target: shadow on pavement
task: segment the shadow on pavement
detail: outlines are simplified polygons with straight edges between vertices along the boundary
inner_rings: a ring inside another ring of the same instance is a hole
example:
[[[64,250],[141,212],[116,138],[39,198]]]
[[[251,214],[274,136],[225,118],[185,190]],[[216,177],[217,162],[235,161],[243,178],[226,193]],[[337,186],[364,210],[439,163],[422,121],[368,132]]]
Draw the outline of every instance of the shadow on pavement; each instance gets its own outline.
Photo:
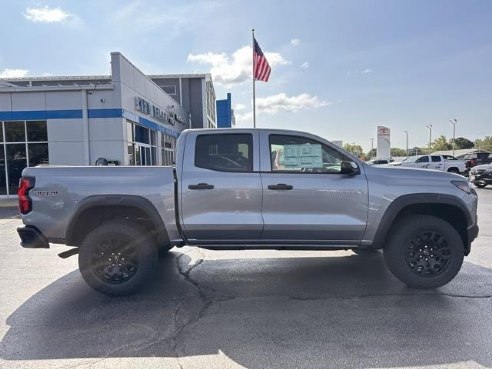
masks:
[[[492,271],[467,263],[452,283],[438,290],[423,291],[406,288],[389,274],[380,255],[370,257],[354,256],[281,258],[263,258],[221,259],[227,252],[216,252],[217,260],[205,260],[189,267],[190,257],[175,250],[160,261],[159,271],[149,286],[138,295],[122,298],[111,298],[98,294],[87,287],[77,271],[67,274],[30,298],[7,319],[9,329],[1,343],[0,351],[3,359],[10,360],[123,357],[185,357],[199,355],[215,355],[220,351],[231,360],[247,368],[333,367],[341,368],[360,367],[418,366],[473,361],[485,366],[491,366],[492,323],[491,318]]]

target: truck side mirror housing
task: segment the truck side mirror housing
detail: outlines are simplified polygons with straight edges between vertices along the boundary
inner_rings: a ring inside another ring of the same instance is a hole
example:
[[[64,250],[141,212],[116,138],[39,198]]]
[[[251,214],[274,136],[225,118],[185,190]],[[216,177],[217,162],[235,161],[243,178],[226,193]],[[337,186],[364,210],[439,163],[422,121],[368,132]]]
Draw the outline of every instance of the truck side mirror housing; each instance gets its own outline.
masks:
[[[351,174],[353,175],[361,173],[356,163],[349,161],[342,161],[341,164],[340,173],[343,174]]]

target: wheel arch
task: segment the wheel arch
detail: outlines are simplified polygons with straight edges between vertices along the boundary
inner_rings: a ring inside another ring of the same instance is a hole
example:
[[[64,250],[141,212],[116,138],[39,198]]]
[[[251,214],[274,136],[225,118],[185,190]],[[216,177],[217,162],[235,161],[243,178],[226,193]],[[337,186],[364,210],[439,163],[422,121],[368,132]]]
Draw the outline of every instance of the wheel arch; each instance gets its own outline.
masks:
[[[400,220],[410,215],[418,214],[421,215],[430,215],[435,216],[444,220],[451,224],[457,230],[461,237],[465,250],[465,255],[469,255],[470,247],[467,230],[469,225],[473,224],[472,218],[463,202],[459,199],[451,195],[437,194],[432,194],[414,194],[402,196],[396,199],[389,205],[380,222],[373,241],[373,247],[382,247],[385,243],[389,233],[394,225]]]
[[[88,197],[80,202],[79,206],[68,223],[67,227],[65,240],[67,245],[74,246],[80,246],[85,236],[99,225],[109,220],[122,219],[137,222],[156,238],[159,243],[168,243],[169,239],[167,231],[159,213],[153,204],[147,199],[143,197],[134,195],[96,195]]]

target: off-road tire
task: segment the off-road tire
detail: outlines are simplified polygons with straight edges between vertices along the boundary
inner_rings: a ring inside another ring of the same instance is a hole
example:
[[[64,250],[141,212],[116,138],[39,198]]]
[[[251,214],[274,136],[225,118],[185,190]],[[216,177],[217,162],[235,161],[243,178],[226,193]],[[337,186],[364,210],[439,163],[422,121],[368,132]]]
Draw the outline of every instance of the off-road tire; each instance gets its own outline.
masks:
[[[155,240],[151,237],[137,224],[127,221],[111,221],[101,225],[88,234],[80,246],[78,261],[79,261],[79,269],[84,279],[93,289],[104,294],[112,296],[119,296],[132,294],[140,290],[156,268],[158,251]]]
[[[464,258],[464,245],[459,233],[447,222],[437,217],[425,215],[412,215],[401,220],[394,225],[384,248],[384,256],[386,264],[395,277],[410,287],[427,289],[440,287],[448,283],[456,276],[460,269]],[[418,271],[422,266],[422,272]]]

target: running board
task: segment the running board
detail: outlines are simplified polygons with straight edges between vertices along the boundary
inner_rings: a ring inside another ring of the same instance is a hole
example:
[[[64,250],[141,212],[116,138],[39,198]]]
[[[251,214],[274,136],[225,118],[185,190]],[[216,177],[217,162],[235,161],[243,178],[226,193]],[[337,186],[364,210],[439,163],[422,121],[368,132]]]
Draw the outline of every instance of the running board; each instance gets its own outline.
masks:
[[[65,259],[71,256],[75,255],[79,253],[79,248],[77,247],[75,247],[71,249],[58,254],[59,257],[63,259]]]

